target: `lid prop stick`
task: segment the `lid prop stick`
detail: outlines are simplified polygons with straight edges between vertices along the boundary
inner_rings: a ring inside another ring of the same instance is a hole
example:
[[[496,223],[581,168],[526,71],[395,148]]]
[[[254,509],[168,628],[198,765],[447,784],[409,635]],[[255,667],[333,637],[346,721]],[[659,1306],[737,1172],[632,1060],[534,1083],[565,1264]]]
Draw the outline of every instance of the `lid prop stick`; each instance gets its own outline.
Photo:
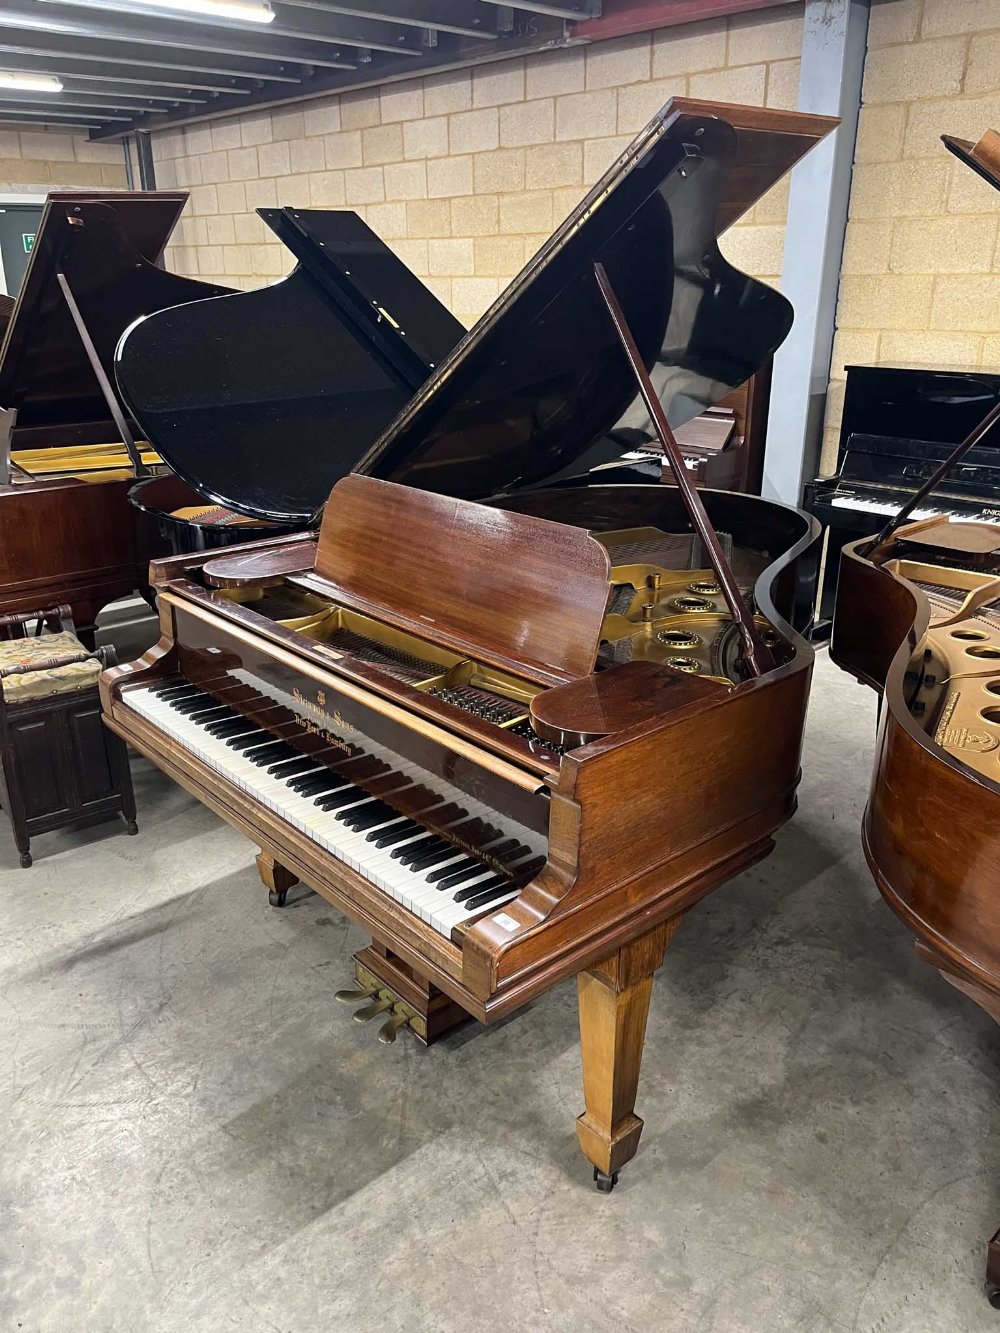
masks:
[[[687,473],[680,450],[603,265],[595,261],[594,272],[600,290],[671,469],[692,523],[708,552],[712,566],[733,620],[737,625],[743,641],[745,662],[750,675],[758,676],[774,667],[773,659],[761,636],[735,578],[701,498]]]

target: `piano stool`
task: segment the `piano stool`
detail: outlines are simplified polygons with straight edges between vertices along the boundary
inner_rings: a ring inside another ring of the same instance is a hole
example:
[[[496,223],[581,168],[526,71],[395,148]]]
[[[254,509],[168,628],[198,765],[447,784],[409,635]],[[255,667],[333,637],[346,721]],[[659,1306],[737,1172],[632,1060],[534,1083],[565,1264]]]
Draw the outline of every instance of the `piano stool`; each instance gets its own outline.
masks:
[[[120,814],[130,835],[137,832],[135,804],[126,746],[103,725],[97,680],[101,670],[117,662],[113,647],[89,651],[75,634],[68,605],[1,617],[3,631],[22,635],[0,640],[0,800],[10,819],[22,869],[31,866],[30,838],[40,833],[101,822]],[[34,635],[25,636],[30,622],[37,624]],[[61,627],[55,631],[46,628],[54,623]]]

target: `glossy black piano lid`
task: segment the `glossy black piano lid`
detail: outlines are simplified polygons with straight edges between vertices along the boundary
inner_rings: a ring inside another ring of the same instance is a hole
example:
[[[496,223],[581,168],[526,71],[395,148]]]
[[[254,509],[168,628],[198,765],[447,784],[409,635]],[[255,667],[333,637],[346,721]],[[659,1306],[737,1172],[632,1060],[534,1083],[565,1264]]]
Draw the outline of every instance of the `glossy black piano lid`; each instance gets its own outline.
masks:
[[[464,333],[463,327],[354,213],[319,210],[261,210],[261,215],[301,261],[290,276],[265,288],[158,314],[131,329],[120,345],[116,361],[119,388],[145,435],[178,475],[214,502],[268,521],[305,524],[325,501],[333,482],[347,473]]]
[[[360,463],[359,470],[401,483],[466,498],[483,499],[577,474],[656,440],[592,274],[595,260],[604,264],[672,425],[685,423],[748,378],[780,345],[792,325],[792,307],[779,293],[734,269],[718,251],[716,220],[728,170],[736,152],[736,132],[728,123],[711,115],[684,113],[668,105],[620,158]]]
[[[840,452],[841,462],[854,434],[900,441],[900,453],[905,454],[907,442],[919,441],[949,445],[959,444],[1000,400],[1000,374],[974,368],[935,368],[927,366],[874,366],[852,365],[846,367],[846,391],[841,425]],[[1000,428],[989,435],[983,445],[1000,446]]]
[[[65,193],[48,197],[27,269],[0,353],[0,407],[18,411],[12,447],[20,448],[87,441],[116,441],[119,437],[57,281],[61,272],[67,279],[106,372],[113,377],[114,349],[123,330],[140,316],[165,306],[217,294],[225,289],[174,275],[155,266],[184,205],[187,195],[144,193],[101,196]]]

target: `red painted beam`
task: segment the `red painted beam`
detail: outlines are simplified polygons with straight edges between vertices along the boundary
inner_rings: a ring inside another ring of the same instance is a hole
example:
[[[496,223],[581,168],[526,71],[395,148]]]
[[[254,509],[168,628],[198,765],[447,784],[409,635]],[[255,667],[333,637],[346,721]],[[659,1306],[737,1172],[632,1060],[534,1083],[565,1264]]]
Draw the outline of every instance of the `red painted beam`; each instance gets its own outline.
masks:
[[[784,0],[605,0],[603,12],[600,17],[573,23],[571,29],[573,38],[593,41],[622,36],[666,27],[773,7]]]

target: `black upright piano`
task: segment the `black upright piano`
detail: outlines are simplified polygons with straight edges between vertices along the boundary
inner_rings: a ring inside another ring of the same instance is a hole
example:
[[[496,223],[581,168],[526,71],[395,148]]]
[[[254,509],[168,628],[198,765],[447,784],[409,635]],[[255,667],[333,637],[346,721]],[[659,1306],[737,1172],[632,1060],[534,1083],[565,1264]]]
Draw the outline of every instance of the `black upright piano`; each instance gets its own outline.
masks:
[[[821,636],[832,615],[841,548],[847,543],[874,533],[893,516],[1000,398],[1000,373],[975,369],[853,365],[847,367],[847,384],[835,474],[807,483],[803,506],[828,529],[825,565],[817,621],[817,634]],[[996,522],[1000,517],[1000,430],[968,454],[926,506],[911,517],[952,516],[967,521]]]

